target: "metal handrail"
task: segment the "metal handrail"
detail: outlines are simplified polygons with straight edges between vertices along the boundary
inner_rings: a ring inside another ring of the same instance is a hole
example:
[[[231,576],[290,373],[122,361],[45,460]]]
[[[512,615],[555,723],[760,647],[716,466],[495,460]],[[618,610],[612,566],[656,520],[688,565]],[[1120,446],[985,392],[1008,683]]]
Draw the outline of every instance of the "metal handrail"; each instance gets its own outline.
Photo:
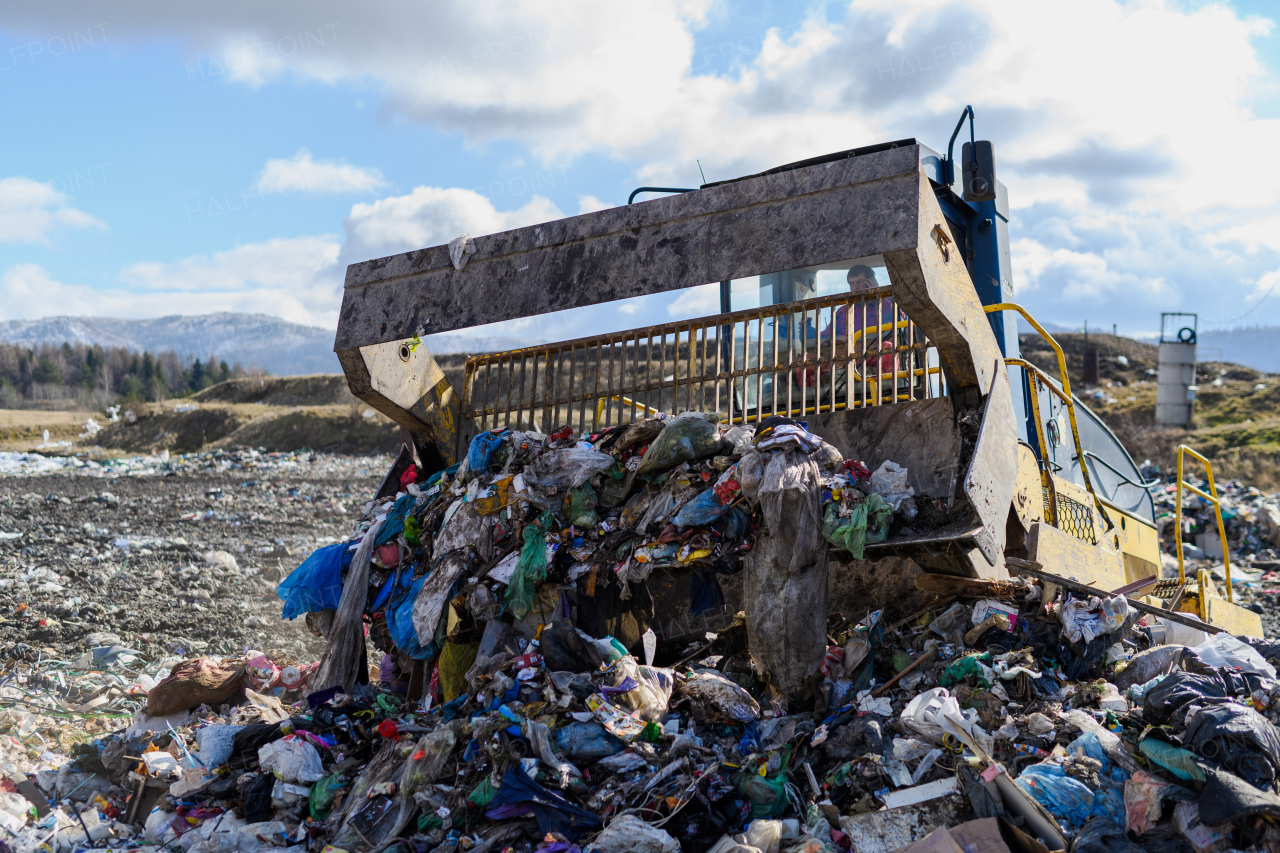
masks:
[[[1146,490],[1162,485],[1163,481],[1157,480],[1138,482],[1131,480],[1104,459],[1090,451],[1083,451],[1085,457],[1101,464],[1117,476],[1123,483]]]
[[[1205,457],[1186,445],[1179,445],[1177,449],[1176,512],[1175,544],[1177,549],[1179,581],[1185,582],[1182,542],[1182,494],[1184,488],[1200,497],[1213,505],[1222,548],[1224,569],[1227,587],[1228,601],[1234,603],[1229,561],[1229,549],[1221,509],[1220,500],[1217,496],[1211,462]],[[1187,454],[1205,464],[1208,485],[1211,495],[1184,480],[1184,458]],[[1208,596],[1206,583],[1200,578],[1201,584],[1200,590],[1201,608],[1201,618],[1208,622],[1207,600]]]
[[[647,415],[655,415],[660,414],[660,410],[653,408],[628,397],[620,395],[605,396],[600,397],[597,403],[597,413],[596,411],[597,422],[602,418],[604,409],[607,403],[612,400],[618,401],[625,406],[629,405],[634,409],[644,409]]]
[[[1064,352],[1054,338],[1021,306],[1015,303],[998,303],[984,308],[986,313],[1009,310],[1019,313],[1041,336],[1055,352],[1060,370],[1061,393],[1050,383],[1045,383],[1066,405],[1077,455],[1082,459],[1080,468],[1085,487],[1093,496],[1100,513],[1107,523],[1109,532],[1116,526],[1099,500],[1089,474],[1088,467],[1083,461],[1083,456],[1073,397]],[[1006,364],[1017,362],[1022,366],[1031,367],[1036,373],[1048,377],[1041,371],[1022,359],[1006,359]],[[1042,455],[1047,455],[1047,449],[1042,439],[1041,447]],[[1037,406],[1035,419],[1038,425],[1040,421],[1040,412]]]
[[[636,196],[641,193],[650,192],[657,192],[679,194],[697,191],[694,188],[688,188],[646,187],[636,188],[630,195],[627,202],[628,205],[632,204]]]

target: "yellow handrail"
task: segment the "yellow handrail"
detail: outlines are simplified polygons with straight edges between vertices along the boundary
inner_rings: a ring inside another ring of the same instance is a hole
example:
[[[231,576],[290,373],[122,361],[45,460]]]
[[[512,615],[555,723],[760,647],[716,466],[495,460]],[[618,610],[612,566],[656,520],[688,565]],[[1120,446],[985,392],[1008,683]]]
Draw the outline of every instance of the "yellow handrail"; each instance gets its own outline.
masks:
[[[1229,550],[1221,510],[1220,501],[1216,495],[1216,488],[1211,464],[1208,459],[1186,445],[1180,445],[1177,449],[1177,475],[1175,540],[1177,551],[1179,579],[1180,584],[1185,581],[1183,562],[1182,537],[1182,497],[1184,488],[1212,504],[1214,508],[1223,555],[1223,562],[1227,587],[1228,601],[1234,603],[1229,563]],[[1184,455],[1189,455],[1203,463],[1205,467],[1210,495],[1184,480]],[[1201,578],[1200,597],[1201,601],[1202,617],[1207,619],[1207,606],[1208,588],[1206,582]]]
[[[660,410],[653,408],[621,395],[613,395],[599,398],[597,404],[597,424],[602,420],[605,406],[611,400],[615,400],[619,401],[625,405],[641,408],[645,410],[647,414],[660,414]]]
[[[1060,381],[1063,393],[1058,396],[1063,400],[1068,412],[1076,452],[1085,486],[1094,498],[1100,513],[1108,525],[1108,530],[1114,529],[1114,524],[1100,502],[1093,486],[1080,439],[1074,405],[1074,398],[1071,390],[1064,352],[1053,337],[1021,306],[1015,303],[1000,303],[984,307],[987,313],[1009,310],[1019,313],[1041,336],[1055,352],[1060,372]],[[1042,443],[1041,452],[1047,454],[1047,450]],[[1036,421],[1040,420],[1040,412],[1036,411]],[[1046,387],[1054,390],[1051,384],[1046,383]]]

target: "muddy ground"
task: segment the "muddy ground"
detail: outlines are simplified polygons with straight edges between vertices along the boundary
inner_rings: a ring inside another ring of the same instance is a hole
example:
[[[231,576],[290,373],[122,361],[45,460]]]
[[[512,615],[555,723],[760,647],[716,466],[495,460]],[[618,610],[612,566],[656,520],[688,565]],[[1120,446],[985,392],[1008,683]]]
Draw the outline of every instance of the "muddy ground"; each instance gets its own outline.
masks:
[[[276,650],[293,659],[316,660],[324,646],[299,620],[282,622],[275,584],[319,546],[346,537],[390,465],[389,457],[343,457],[303,454],[204,454],[154,465],[154,474],[93,476],[82,471],[0,477],[0,637],[9,651],[20,642],[34,654],[73,660],[89,648],[119,643],[153,656],[203,653],[221,655]]]

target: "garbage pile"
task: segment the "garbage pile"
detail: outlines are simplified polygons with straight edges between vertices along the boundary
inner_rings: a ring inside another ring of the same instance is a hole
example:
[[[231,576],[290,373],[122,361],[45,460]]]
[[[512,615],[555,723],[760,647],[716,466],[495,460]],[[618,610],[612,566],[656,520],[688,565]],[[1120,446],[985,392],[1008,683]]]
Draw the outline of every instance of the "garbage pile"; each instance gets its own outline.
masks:
[[[300,618],[326,639],[320,660],[301,665],[260,652],[172,661],[126,728],[107,734],[85,728],[70,746],[34,740],[38,722],[1,743],[14,791],[0,794],[0,821],[14,850],[150,843],[192,851],[265,850],[611,853],[948,850],[1072,851],[1279,849],[1280,703],[1280,642],[1181,629],[1178,646],[1152,644],[1170,630],[1120,596],[1074,592],[1067,583],[918,576],[919,600],[851,618],[827,611],[827,568],[928,513],[892,462],[870,472],[791,420],[725,429],[717,416],[687,413],[585,437],[504,429],[478,436],[459,466],[424,477],[408,466],[368,505],[350,538],[315,550],[278,588],[285,618]],[[648,581],[657,570],[690,573],[690,609],[716,600],[721,577],[741,573],[747,608],[730,627],[689,646],[676,648],[657,637]],[[60,680],[39,660],[12,663],[0,697],[46,704]]]
[[[1280,494],[1269,495],[1236,479],[1218,484],[1218,497],[1221,502],[1224,529],[1232,559],[1247,562],[1275,562],[1280,554]],[[1222,556],[1221,540],[1212,504],[1189,491],[1184,491],[1182,517],[1176,522],[1176,484],[1170,483],[1151,489],[1156,511],[1156,521],[1162,532],[1162,538],[1172,550],[1174,524],[1181,522],[1184,559],[1198,561],[1209,559],[1220,564]],[[1209,484],[1204,482],[1197,485],[1207,493]]]
[[[1273,637],[1280,629],[1280,548],[1280,494],[1269,494],[1234,479],[1216,484],[1230,559],[1231,583],[1236,601],[1261,615],[1266,634]],[[1151,488],[1163,551],[1163,576],[1177,577],[1175,526],[1181,523],[1184,572],[1194,578],[1201,569],[1207,570],[1212,580],[1225,586],[1226,574],[1223,568],[1222,542],[1212,504],[1189,492],[1184,492],[1181,516],[1177,521],[1176,484],[1170,483]],[[1198,487],[1207,492],[1208,482],[1200,482]]]

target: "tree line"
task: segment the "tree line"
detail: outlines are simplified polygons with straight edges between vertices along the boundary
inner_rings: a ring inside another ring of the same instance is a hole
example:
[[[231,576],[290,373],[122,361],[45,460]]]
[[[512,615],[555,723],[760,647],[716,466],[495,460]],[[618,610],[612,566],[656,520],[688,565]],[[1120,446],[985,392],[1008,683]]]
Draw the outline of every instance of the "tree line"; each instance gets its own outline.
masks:
[[[191,394],[225,380],[250,374],[237,362],[230,364],[213,354],[203,359],[189,355],[184,358],[169,350],[156,353],[135,351],[128,348],[66,343],[60,345],[44,344],[36,348],[0,342],[0,408],[19,408],[26,404],[59,401],[75,402],[96,406],[118,401],[157,401]]]

